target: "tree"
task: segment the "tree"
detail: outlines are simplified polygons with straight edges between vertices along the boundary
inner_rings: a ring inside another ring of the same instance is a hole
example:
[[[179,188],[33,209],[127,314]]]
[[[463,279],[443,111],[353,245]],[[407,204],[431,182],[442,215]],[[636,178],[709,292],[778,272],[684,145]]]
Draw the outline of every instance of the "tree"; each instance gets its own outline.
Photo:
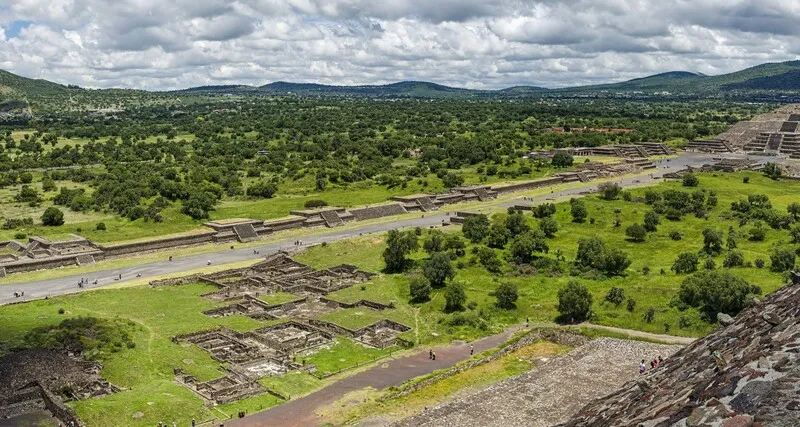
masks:
[[[782,175],[782,171],[776,163],[768,162],[763,166],[763,171],[764,175],[774,180],[778,180]]]
[[[107,228],[106,224],[104,222],[100,222],[96,224],[96,230],[99,231],[105,231]]]
[[[771,263],[770,269],[774,272],[783,272],[793,270],[795,265],[795,253],[793,250],[786,248],[776,248],[772,253],[770,257]]]
[[[558,230],[558,224],[556,220],[551,217],[544,217],[539,222],[539,230],[548,238],[552,238]]]
[[[578,241],[578,248],[576,258],[576,263],[584,267],[595,267],[596,263],[602,258],[603,253],[605,250],[605,243],[600,237],[590,237],[588,238],[580,238]]]
[[[488,247],[500,249],[504,248],[509,238],[509,234],[508,230],[505,226],[497,224],[492,224],[489,229],[487,240]]]
[[[642,225],[638,224],[633,224],[626,229],[626,234],[632,241],[637,242],[644,242],[647,236],[647,232],[646,228]]]
[[[447,286],[445,290],[445,311],[449,312],[462,310],[466,301],[466,296],[464,286],[459,282],[455,281],[451,281]]]
[[[451,262],[450,258],[446,253],[436,252],[431,255],[430,259],[425,262],[423,266],[423,276],[429,281],[431,286],[435,288],[442,287],[448,279],[451,279],[455,276],[456,272]]]
[[[510,248],[510,253],[517,263],[530,263],[534,258],[534,252],[542,252],[547,253],[549,249],[543,233],[539,231],[536,232],[526,232],[517,236],[517,237],[512,240]]]
[[[32,183],[33,179],[33,175],[29,172],[25,171],[27,172],[22,172],[19,176],[19,181],[23,184],[28,184]]]
[[[789,204],[787,208],[787,212],[791,215],[794,220],[796,221],[800,220],[800,202],[793,202]]]
[[[765,228],[762,222],[758,221],[748,232],[750,237],[749,236],[749,240],[754,241],[763,241],[766,237],[767,230]]]
[[[726,247],[728,250],[732,250],[736,248],[737,246],[737,240],[736,242],[737,235],[735,231],[731,228],[730,228],[728,232],[728,235],[726,241]]]
[[[796,225],[790,229],[789,234],[791,239],[791,243],[800,243],[800,225]]]
[[[278,189],[276,184],[273,182],[259,181],[249,186],[246,191],[247,196],[251,197],[266,198],[272,198],[276,193]]]
[[[449,172],[442,179],[443,185],[447,188],[453,188],[463,184],[465,178],[461,175]]]
[[[64,224],[64,216],[63,212],[59,209],[53,206],[46,209],[42,215],[41,218],[43,225],[48,226],[59,226]]]
[[[751,295],[760,293],[760,289],[754,286],[750,286],[745,280],[725,270],[713,270],[700,272],[686,278],[681,284],[678,295],[678,301],[689,306],[698,308],[707,319],[715,319],[717,313],[723,313],[734,316],[746,307]]]
[[[387,247],[383,253],[383,257],[386,264],[386,271],[390,273],[396,273],[404,271],[409,266],[409,260],[405,257],[412,252],[418,250],[418,240],[416,235],[411,231],[402,232],[397,230],[390,230],[387,235]]]
[[[441,252],[443,249],[445,238],[442,232],[434,229],[430,231],[428,237],[424,240],[423,244],[423,248],[427,253],[431,254],[435,252]]]
[[[631,261],[628,257],[627,253],[618,248],[606,248],[601,259],[600,269],[607,275],[612,276],[620,275],[630,266]]]
[[[573,222],[578,223],[583,223],[588,215],[588,211],[586,207],[584,202],[576,199],[572,199],[570,203],[571,203],[571,215],[573,219]]]
[[[509,232],[511,236],[518,236],[530,230],[530,228],[524,215],[520,211],[514,210],[506,217],[505,223],[505,227]]]
[[[559,151],[554,154],[551,160],[551,164],[553,167],[560,168],[569,167],[573,165],[574,160],[573,156],[568,153],[564,151]]]
[[[532,213],[534,217],[539,218],[543,218],[553,216],[556,212],[556,208],[555,204],[551,203],[543,203],[532,208]]]
[[[410,285],[410,294],[412,298],[412,302],[423,302],[429,300],[432,289],[429,282],[425,277],[416,276],[411,279]]]
[[[616,183],[605,182],[598,185],[598,190],[600,193],[600,197],[605,200],[615,200],[623,189]]]
[[[518,297],[518,291],[516,283],[506,282],[502,282],[498,287],[495,292],[495,296],[497,299],[497,306],[501,308],[507,309],[511,309],[515,308]]]
[[[189,199],[184,202],[180,211],[196,220],[207,218],[209,217],[209,211],[214,209],[214,206],[216,202],[216,196],[207,191],[196,191],[189,196]]]
[[[561,288],[558,292],[558,310],[563,321],[576,322],[580,322],[589,318],[591,314],[592,297],[587,288],[583,285],[576,281],[569,281],[565,287]]]
[[[680,274],[684,274],[696,272],[699,261],[699,258],[697,254],[689,252],[684,252],[679,254],[679,255],[673,264],[671,268],[675,273]]]
[[[55,182],[52,178],[46,177],[45,176],[42,180],[42,189],[44,192],[48,192],[56,190],[56,186]]]
[[[618,287],[612,287],[608,292],[605,297],[605,301],[613,304],[618,307],[620,306],[625,299],[624,290]]]
[[[494,250],[490,248],[481,246],[478,250],[477,255],[480,262],[486,270],[492,273],[500,273],[502,266],[502,262],[499,258]]]
[[[742,252],[737,250],[729,250],[723,262],[723,266],[727,268],[740,267],[744,265],[744,256]]]
[[[723,248],[723,234],[716,229],[710,227],[704,229],[702,233],[704,238],[704,242],[703,251],[710,255],[716,255],[721,253]]]
[[[699,183],[699,182],[698,178],[692,173],[688,173],[683,176],[682,181],[682,185],[685,187],[697,187]]]
[[[660,217],[656,212],[651,210],[647,212],[644,216],[644,220],[643,224],[646,231],[653,232],[657,231],[657,228],[660,223]]]
[[[443,249],[447,251],[451,251],[457,255],[455,256],[464,256],[465,254],[466,245],[464,241],[459,235],[455,234],[447,234],[445,238]]]
[[[482,214],[480,215],[471,215],[466,218],[462,226],[462,232],[464,236],[473,243],[477,244],[484,240],[489,232],[489,220],[487,216]]]
[[[30,205],[38,205],[42,200],[38,191],[35,189],[27,185],[23,185],[20,190],[18,194],[14,197],[17,202],[27,203]]]

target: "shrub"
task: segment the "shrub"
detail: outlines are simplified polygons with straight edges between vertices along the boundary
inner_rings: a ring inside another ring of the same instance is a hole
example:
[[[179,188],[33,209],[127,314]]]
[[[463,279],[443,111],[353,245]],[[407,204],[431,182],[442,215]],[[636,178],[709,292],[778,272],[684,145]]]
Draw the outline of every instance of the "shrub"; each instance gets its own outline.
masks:
[[[683,176],[682,181],[682,185],[686,187],[697,187],[699,183],[698,179],[695,175],[691,173],[688,173]]]
[[[591,314],[592,297],[587,288],[576,281],[569,281],[567,285],[559,290],[558,295],[558,310],[563,321],[578,322],[583,321],[589,318]]]
[[[543,203],[532,208],[532,213],[534,217],[539,218],[543,218],[553,216],[556,212],[556,208],[555,204],[551,203]]]
[[[674,241],[678,241],[682,239],[682,236],[680,232],[676,230],[672,230],[669,235],[670,239]]]
[[[760,269],[761,267],[762,269],[765,265],[765,261],[761,258],[756,258],[754,261],[755,266]]]
[[[615,200],[623,189],[616,183],[605,182],[598,185],[598,190],[600,193],[600,197],[605,200]]]
[[[494,273],[500,273],[502,266],[502,262],[499,258],[494,250],[490,248],[481,246],[478,250],[477,254],[480,262],[487,271]]]
[[[744,256],[742,252],[737,250],[729,250],[723,262],[723,266],[727,268],[739,267],[744,265]]]
[[[551,217],[545,217],[539,221],[539,229],[543,232],[546,237],[550,238],[554,237],[555,233],[557,232],[559,227],[557,221]]]
[[[647,236],[647,232],[646,228],[642,225],[638,224],[633,224],[626,229],[626,234],[632,241],[637,242],[644,242]]]
[[[721,253],[723,246],[723,234],[719,231],[710,227],[703,230],[704,244],[703,249],[707,254],[711,255],[715,255]]]
[[[733,316],[745,308],[752,294],[758,294],[760,290],[750,285],[743,279],[725,270],[716,270],[697,273],[684,279],[679,289],[678,300],[686,305],[697,308],[710,320],[716,318],[716,313],[724,313]]]
[[[786,248],[776,248],[770,256],[771,262],[770,270],[774,272],[783,272],[793,270],[795,263],[795,254],[793,250]]]
[[[509,238],[509,234],[508,230],[505,226],[497,224],[492,224],[489,228],[487,236],[487,243],[489,247],[500,249],[504,248]]]
[[[574,159],[569,153],[563,151],[559,151],[554,154],[551,160],[551,164],[553,167],[560,168],[572,166]]]
[[[17,233],[14,235],[14,239],[19,240],[23,240],[27,238],[27,234],[25,233],[23,233],[19,232],[21,233]]]
[[[436,252],[431,255],[430,259],[425,262],[423,266],[423,274],[432,287],[442,287],[448,279],[451,279],[455,276],[456,272],[451,263],[450,257],[446,253]]]
[[[509,282],[504,282],[500,284],[495,292],[495,296],[497,299],[497,306],[501,308],[507,309],[511,309],[515,308],[518,297],[518,292],[517,285],[513,283]]]
[[[655,317],[656,311],[655,309],[651,307],[643,314],[643,320],[647,323],[651,323],[653,322]]]
[[[323,207],[328,206],[328,204],[326,201],[319,199],[309,199],[311,200],[307,200],[304,204],[305,209],[311,209]]]
[[[660,217],[656,212],[651,210],[645,214],[644,219],[643,225],[647,232],[653,232],[657,231],[657,228],[660,223]]]
[[[446,301],[445,310],[448,312],[463,310],[463,306],[466,301],[466,296],[464,286],[459,282],[453,281],[448,284],[445,290],[445,303]]]
[[[25,226],[33,226],[34,223],[32,218],[7,218],[2,225],[2,229],[7,230],[13,229]]]
[[[534,258],[534,253],[547,253],[549,249],[543,233],[540,231],[535,232],[527,232],[520,234],[514,239],[512,241],[510,247],[510,253],[511,255],[517,263],[530,263]]]
[[[748,184],[750,180],[750,178],[746,176],[744,177],[743,178],[743,182],[744,184]]]
[[[105,223],[104,222],[100,222],[96,224],[96,230],[99,231],[103,231],[107,230],[107,227]]]
[[[616,287],[612,287],[605,296],[604,300],[617,306],[621,305],[625,298],[624,293],[624,289]]]
[[[578,223],[583,223],[588,215],[588,211],[586,207],[584,202],[576,199],[571,200],[571,208],[570,212],[573,219],[573,222]]]
[[[767,232],[763,224],[759,220],[754,227],[750,228],[748,232],[749,234],[749,240],[754,241],[763,241],[766,237]]]
[[[259,181],[249,186],[246,191],[247,196],[256,198],[272,198],[276,194],[278,189],[277,185],[273,182]]]
[[[626,308],[629,312],[633,312],[635,309],[636,305],[636,301],[632,298],[628,297],[627,302]]]
[[[713,259],[709,257],[708,259],[707,257],[704,263],[704,268],[707,270],[713,270],[716,268],[716,264],[714,260]]]
[[[651,270],[649,266],[645,265],[646,266],[642,267],[642,271],[641,269],[642,274],[646,276],[649,275],[649,274]]]
[[[59,226],[64,224],[64,216],[63,212],[59,209],[53,206],[47,208],[41,217],[42,223],[46,226]]]
[[[423,242],[423,248],[427,253],[431,254],[437,252],[442,252],[445,240],[444,235],[441,231],[437,230],[431,230],[427,238]]]
[[[671,268],[675,273],[679,274],[683,274],[692,273],[697,271],[697,266],[699,262],[699,257],[694,253],[688,252],[684,252],[679,254],[679,255],[673,264]]]
[[[402,272],[409,266],[410,262],[405,256],[418,249],[418,236],[412,231],[407,231],[403,232],[396,230],[390,230],[387,235],[387,247],[383,253],[383,257],[386,264],[386,271],[390,273]]]
[[[410,288],[410,293],[413,302],[423,302],[429,300],[432,289],[428,280],[424,277],[417,276],[412,278],[409,286]]]

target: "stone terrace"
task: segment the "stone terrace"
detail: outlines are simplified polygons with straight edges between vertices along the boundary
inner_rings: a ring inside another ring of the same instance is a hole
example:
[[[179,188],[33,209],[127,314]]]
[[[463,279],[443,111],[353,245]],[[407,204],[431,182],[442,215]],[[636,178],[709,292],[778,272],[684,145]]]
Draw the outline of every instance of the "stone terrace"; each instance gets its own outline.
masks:
[[[535,427],[548,427],[566,420],[586,403],[618,388],[621,384],[638,376],[638,364],[641,359],[651,359],[659,355],[667,357],[680,347],[606,338],[601,338],[577,348],[567,354],[541,364],[531,371],[500,383],[482,391],[430,409],[418,415],[402,420],[392,426],[434,426],[485,427],[489,426],[508,427],[514,426]]]

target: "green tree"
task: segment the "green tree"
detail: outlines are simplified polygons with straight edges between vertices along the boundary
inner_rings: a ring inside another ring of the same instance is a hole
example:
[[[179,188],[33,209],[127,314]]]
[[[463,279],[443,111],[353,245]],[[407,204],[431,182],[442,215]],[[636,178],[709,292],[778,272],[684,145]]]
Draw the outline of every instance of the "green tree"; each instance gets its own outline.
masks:
[[[509,234],[508,230],[505,226],[497,224],[492,224],[489,229],[489,232],[487,238],[487,243],[489,247],[494,248],[500,249],[504,248],[509,238]]]
[[[184,202],[180,211],[196,220],[207,218],[209,217],[209,212],[214,209],[214,206],[216,202],[216,196],[207,191],[196,191],[189,196],[189,199]]]
[[[673,264],[671,268],[675,273],[680,274],[686,274],[695,272],[697,269],[699,261],[699,256],[695,253],[688,252],[684,252],[679,254],[679,255]]]
[[[516,283],[506,282],[502,282],[498,287],[495,292],[495,296],[497,299],[497,306],[501,308],[507,309],[511,309],[515,308],[518,297],[518,291]]]
[[[48,192],[56,190],[56,186],[55,182],[52,178],[46,177],[45,176],[42,180],[42,189],[44,192]]]
[[[800,225],[796,225],[790,229],[789,234],[791,239],[791,243],[800,243]]]
[[[778,180],[782,174],[782,170],[776,163],[768,162],[764,164],[763,171],[764,175],[774,180]]]
[[[553,216],[556,212],[556,208],[555,204],[551,203],[543,203],[532,208],[532,213],[534,217],[539,218],[543,218]]]
[[[795,252],[788,248],[779,248],[774,249],[770,257],[771,263],[770,269],[774,272],[783,272],[793,270],[795,265]]]
[[[540,231],[534,232],[529,231],[519,235],[511,241],[510,250],[511,255],[517,263],[530,263],[534,258],[534,253],[547,253],[549,248],[546,242],[544,234]]]
[[[737,242],[736,240],[737,236],[734,230],[732,229],[733,228],[729,229],[728,234],[726,241],[726,247],[728,250],[732,250],[736,248],[737,246]]]
[[[763,241],[766,237],[767,231],[762,222],[758,221],[753,227],[749,229],[748,234],[749,232],[749,240],[754,241]]]
[[[682,185],[686,187],[696,187],[699,185],[699,181],[697,177],[693,174],[692,173],[688,173],[683,176],[682,181]]]
[[[404,271],[408,267],[411,262],[405,257],[418,249],[418,239],[415,233],[408,231],[403,232],[396,230],[390,230],[387,235],[387,247],[383,253],[383,257],[386,264],[386,271],[390,273],[396,273]]]
[[[632,241],[637,242],[644,242],[647,236],[647,232],[646,228],[642,225],[638,224],[633,224],[626,229],[626,234]]]
[[[583,223],[588,215],[588,211],[586,207],[584,202],[576,199],[571,200],[571,215],[573,219],[573,222],[578,223]]]
[[[455,234],[449,234],[445,236],[445,241],[443,247],[443,249],[447,251],[451,251],[460,257],[465,255],[466,251],[466,245],[463,239],[459,235]]]
[[[442,178],[443,184],[446,188],[452,188],[460,186],[464,181],[464,176],[450,172]]]
[[[553,167],[560,168],[569,167],[573,165],[574,160],[573,156],[568,153],[564,151],[559,151],[554,154],[551,160],[551,164]]]
[[[617,287],[612,287],[605,296],[604,300],[617,306],[617,307],[621,305],[625,298],[624,289]]]
[[[446,253],[436,252],[431,255],[430,259],[423,264],[423,276],[429,281],[431,286],[435,288],[442,287],[448,279],[451,279],[455,276],[456,272],[451,262],[450,258]]]
[[[616,200],[622,190],[622,188],[616,183],[605,182],[598,185],[598,190],[600,193],[600,197],[605,200]]]
[[[520,211],[514,210],[510,213],[509,213],[505,220],[505,227],[509,232],[511,236],[517,236],[522,234],[530,230],[530,227],[526,219]]]
[[[613,276],[620,275],[630,266],[631,262],[626,252],[618,248],[606,248],[602,256],[599,267],[606,275]]]
[[[427,253],[431,254],[435,252],[440,252],[444,249],[445,238],[443,233],[439,230],[434,229],[429,232],[427,238],[423,242],[423,248]]]
[[[40,218],[44,226],[59,226],[64,224],[64,216],[63,212],[59,209],[53,206],[46,209]]]
[[[555,233],[558,231],[559,227],[558,222],[554,218],[550,217],[544,217],[539,222],[539,229],[546,237],[550,238],[554,237]]]
[[[657,228],[660,223],[660,217],[656,212],[651,210],[647,212],[644,216],[644,220],[643,224],[646,231],[653,232],[657,231]]]
[[[683,280],[679,290],[678,297],[679,301],[689,306],[698,308],[707,319],[716,319],[716,313],[724,313],[734,316],[746,307],[750,295],[760,294],[760,289],[750,285],[743,279],[725,270],[701,271]]]
[[[736,267],[740,267],[744,265],[744,256],[742,252],[737,250],[729,250],[723,262],[723,267],[730,268]]]
[[[787,212],[791,215],[794,220],[796,221],[800,220],[800,202],[793,202],[789,204],[787,208]]]
[[[578,241],[578,246],[576,258],[576,263],[584,267],[595,267],[597,262],[601,259],[606,248],[604,241],[598,237],[590,237],[588,238],[580,238]]]
[[[489,220],[487,216],[482,214],[480,215],[471,215],[466,218],[462,226],[462,232],[464,236],[473,243],[477,244],[484,240],[487,236],[489,232]]]
[[[416,276],[411,279],[410,285],[410,294],[412,298],[412,302],[424,302],[429,300],[432,289],[429,282],[425,277]]]
[[[477,254],[479,261],[484,268],[488,271],[492,273],[499,273],[502,268],[502,262],[499,258],[496,253],[493,249],[487,247],[481,246],[478,250]]]
[[[451,281],[447,286],[445,290],[445,311],[449,312],[462,310],[466,301],[466,295],[464,285],[456,281]]]
[[[710,255],[716,255],[721,253],[723,248],[723,234],[719,230],[709,227],[704,229],[702,233],[704,238],[704,242],[703,251]]]
[[[33,179],[33,175],[29,172],[25,171],[27,172],[22,172],[19,176],[19,181],[23,184],[28,184],[32,183]]]
[[[558,309],[562,321],[567,321],[571,323],[584,321],[591,316],[592,297],[587,288],[583,285],[576,281],[569,281],[566,286],[562,287],[558,292]]]
[[[259,181],[249,186],[246,191],[247,196],[255,198],[272,198],[276,194],[278,189],[277,185],[273,182]]]

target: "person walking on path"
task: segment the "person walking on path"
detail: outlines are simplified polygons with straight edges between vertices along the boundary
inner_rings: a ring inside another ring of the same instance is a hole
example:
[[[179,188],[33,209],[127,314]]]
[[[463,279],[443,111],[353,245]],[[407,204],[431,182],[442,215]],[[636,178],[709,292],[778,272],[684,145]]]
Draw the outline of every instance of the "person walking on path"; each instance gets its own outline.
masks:
[[[429,360],[433,360],[433,352],[431,348],[429,351]]]
[[[436,360],[436,356],[435,352],[431,352],[433,362],[434,361]]]
[[[474,353],[474,347],[471,343],[470,345],[470,355],[473,355]]]

